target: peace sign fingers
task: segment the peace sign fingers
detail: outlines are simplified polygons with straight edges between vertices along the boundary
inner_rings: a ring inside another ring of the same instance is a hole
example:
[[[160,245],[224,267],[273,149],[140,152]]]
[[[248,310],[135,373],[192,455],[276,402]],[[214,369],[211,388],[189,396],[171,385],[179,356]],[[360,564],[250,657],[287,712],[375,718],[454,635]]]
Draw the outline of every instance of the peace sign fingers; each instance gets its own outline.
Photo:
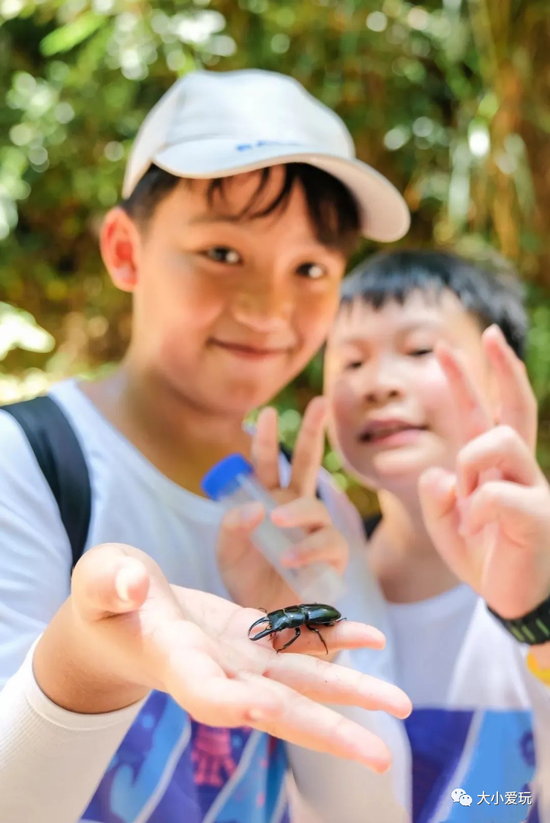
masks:
[[[498,414],[498,423],[513,428],[522,438],[533,451],[535,447],[537,432],[537,402],[524,365],[507,343],[500,328],[495,325],[486,330],[483,336],[483,344],[498,383],[500,399],[500,408]]]
[[[322,461],[323,455],[327,406],[325,398],[320,396],[311,401],[305,411],[293,454],[291,478],[288,488],[297,496],[314,496],[317,483],[317,477]],[[252,453],[256,476],[265,487],[272,491],[280,488],[278,423],[277,412],[274,408],[269,407],[262,410],[258,418],[253,440]]]
[[[260,482],[269,490],[280,489],[279,460],[278,417],[276,409],[271,407],[266,407],[259,413],[252,445],[252,457],[255,473]]]
[[[304,414],[299,434],[296,442],[292,464],[292,472],[289,487],[299,496],[313,496],[315,492],[319,470],[321,466],[323,455],[327,409],[326,399],[320,396],[313,399],[309,404]]]
[[[469,377],[457,353],[452,350],[446,343],[438,342],[436,349],[436,355],[440,365],[446,376],[458,413],[461,429],[462,441],[464,445],[493,427],[494,423],[487,405]]]

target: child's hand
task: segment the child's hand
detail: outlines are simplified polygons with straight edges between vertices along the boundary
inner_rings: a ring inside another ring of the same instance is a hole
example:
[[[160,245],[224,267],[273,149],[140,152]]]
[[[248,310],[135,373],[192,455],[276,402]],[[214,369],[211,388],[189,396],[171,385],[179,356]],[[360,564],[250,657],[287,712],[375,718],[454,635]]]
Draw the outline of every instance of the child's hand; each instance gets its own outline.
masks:
[[[533,451],[536,438],[537,413],[535,400],[523,365],[507,345],[499,330],[491,327],[484,335],[484,345],[498,383],[501,403],[497,424],[491,419],[457,358],[445,346],[437,350],[441,365],[445,371],[464,425],[464,445],[458,456],[455,475],[439,469],[430,469],[420,480],[420,494],[426,525],[437,548],[456,574],[475,589],[495,612],[506,618],[520,617],[536,607],[547,598],[550,591],[550,489],[537,464]]]
[[[249,628],[262,614],[199,591],[170,585],[155,562],[143,552],[128,546],[104,545],[87,552],[74,569],[72,595],[45,631],[36,648],[33,662],[37,682],[51,699],[68,710],[86,713],[110,711],[138,700],[151,689],[167,692],[195,719],[208,725],[229,727],[248,725],[302,746],[360,762],[381,773],[390,765],[390,751],[378,737],[316,701],[387,711],[403,719],[411,710],[410,701],[398,687],[311,656],[323,653],[314,634],[305,631],[292,647],[297,654],[277,654],[268,637],[253,643],[247,636]],[[385,638],[377,629],[345,620],[322,632],[330,651],[362,647],[383,648]],[[282,642],[294,633],[281,633]]]
[[[293,556],[288,555],[283,561],[290,569],[322,560],[332,566],[342,575],[348,562],[348,546],[342,534],[333,527],[327,509],[315,495],[318,473],[322,459],[326,410],[324,398],[318,397],[311,402],[306,410],[293,457],[291,479],[287,488],[282,488],[279,476],[279,448],[276,411],[271,408],[264,409],[259,417],[253,443],[253,461],[257,477],[281,505],[271,513],[272,522],[283,528],[301,527],[308,536],[292,548]],[[253,545],[251,534],[266,515],[261,503],[252,503],[229,511],[223,520],[218,543],[218,561],[223,580],[233,600],[243,606],[261,607],[269,611],[296,603],[298,596],[285,582],[271,565]]]

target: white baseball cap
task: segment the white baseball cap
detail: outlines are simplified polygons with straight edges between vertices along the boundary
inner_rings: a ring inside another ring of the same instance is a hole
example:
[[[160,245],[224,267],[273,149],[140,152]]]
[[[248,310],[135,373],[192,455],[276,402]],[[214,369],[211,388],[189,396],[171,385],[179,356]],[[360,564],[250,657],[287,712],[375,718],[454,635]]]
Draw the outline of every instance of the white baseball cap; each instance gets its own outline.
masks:
[[[152,163],[181,178],[217,178],[286,163],[307,163],[325,171],[341,181],[351,191],[360,207],[362,235],[377,241],[393,241],[402,237],[409,229],[410,215],[404,199],[389,181],[368,165],[356,159],[352,137],[341,119],[330,109],[310,95],[296,80],[282,74],[259,70],[243,70],[227,72],[196,71],[180,78],[150,111],[138,132],[127,165],[123,187],[123,197],[128,198]]]

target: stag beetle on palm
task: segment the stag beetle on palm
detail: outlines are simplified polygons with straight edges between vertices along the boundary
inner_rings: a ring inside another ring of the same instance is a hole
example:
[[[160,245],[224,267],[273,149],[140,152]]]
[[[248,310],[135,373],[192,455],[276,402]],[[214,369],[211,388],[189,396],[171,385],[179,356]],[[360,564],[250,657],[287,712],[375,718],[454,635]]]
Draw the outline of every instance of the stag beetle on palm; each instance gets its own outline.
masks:
[[[248,632],[248,637],[254,641],[280,632],[286,629],[295,629],[295,635],[276,652],[280,652],[286,649],[296,641],[301,633],[301,628],[305,627],[319,636],[328,655],[328,649],[318,627],[329,627],[345,619],[337,609],[329,605],[313,603],[315,604],[307,604],[295,605],[270,612],[253,623]],[[251,633],[254,629],[265,623],[268,627],[251,637]]]

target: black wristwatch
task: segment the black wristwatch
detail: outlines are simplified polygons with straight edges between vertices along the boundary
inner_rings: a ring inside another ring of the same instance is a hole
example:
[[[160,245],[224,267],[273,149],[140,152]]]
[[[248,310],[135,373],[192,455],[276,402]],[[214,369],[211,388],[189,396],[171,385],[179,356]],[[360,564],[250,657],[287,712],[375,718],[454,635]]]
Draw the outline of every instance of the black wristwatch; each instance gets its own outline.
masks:
[[[513,619],[504,619],[488,606],[489,611],[519,642],[531,645],[538,645],[550,642],[550,595],[545,601],[532,611],[519,618]]]

